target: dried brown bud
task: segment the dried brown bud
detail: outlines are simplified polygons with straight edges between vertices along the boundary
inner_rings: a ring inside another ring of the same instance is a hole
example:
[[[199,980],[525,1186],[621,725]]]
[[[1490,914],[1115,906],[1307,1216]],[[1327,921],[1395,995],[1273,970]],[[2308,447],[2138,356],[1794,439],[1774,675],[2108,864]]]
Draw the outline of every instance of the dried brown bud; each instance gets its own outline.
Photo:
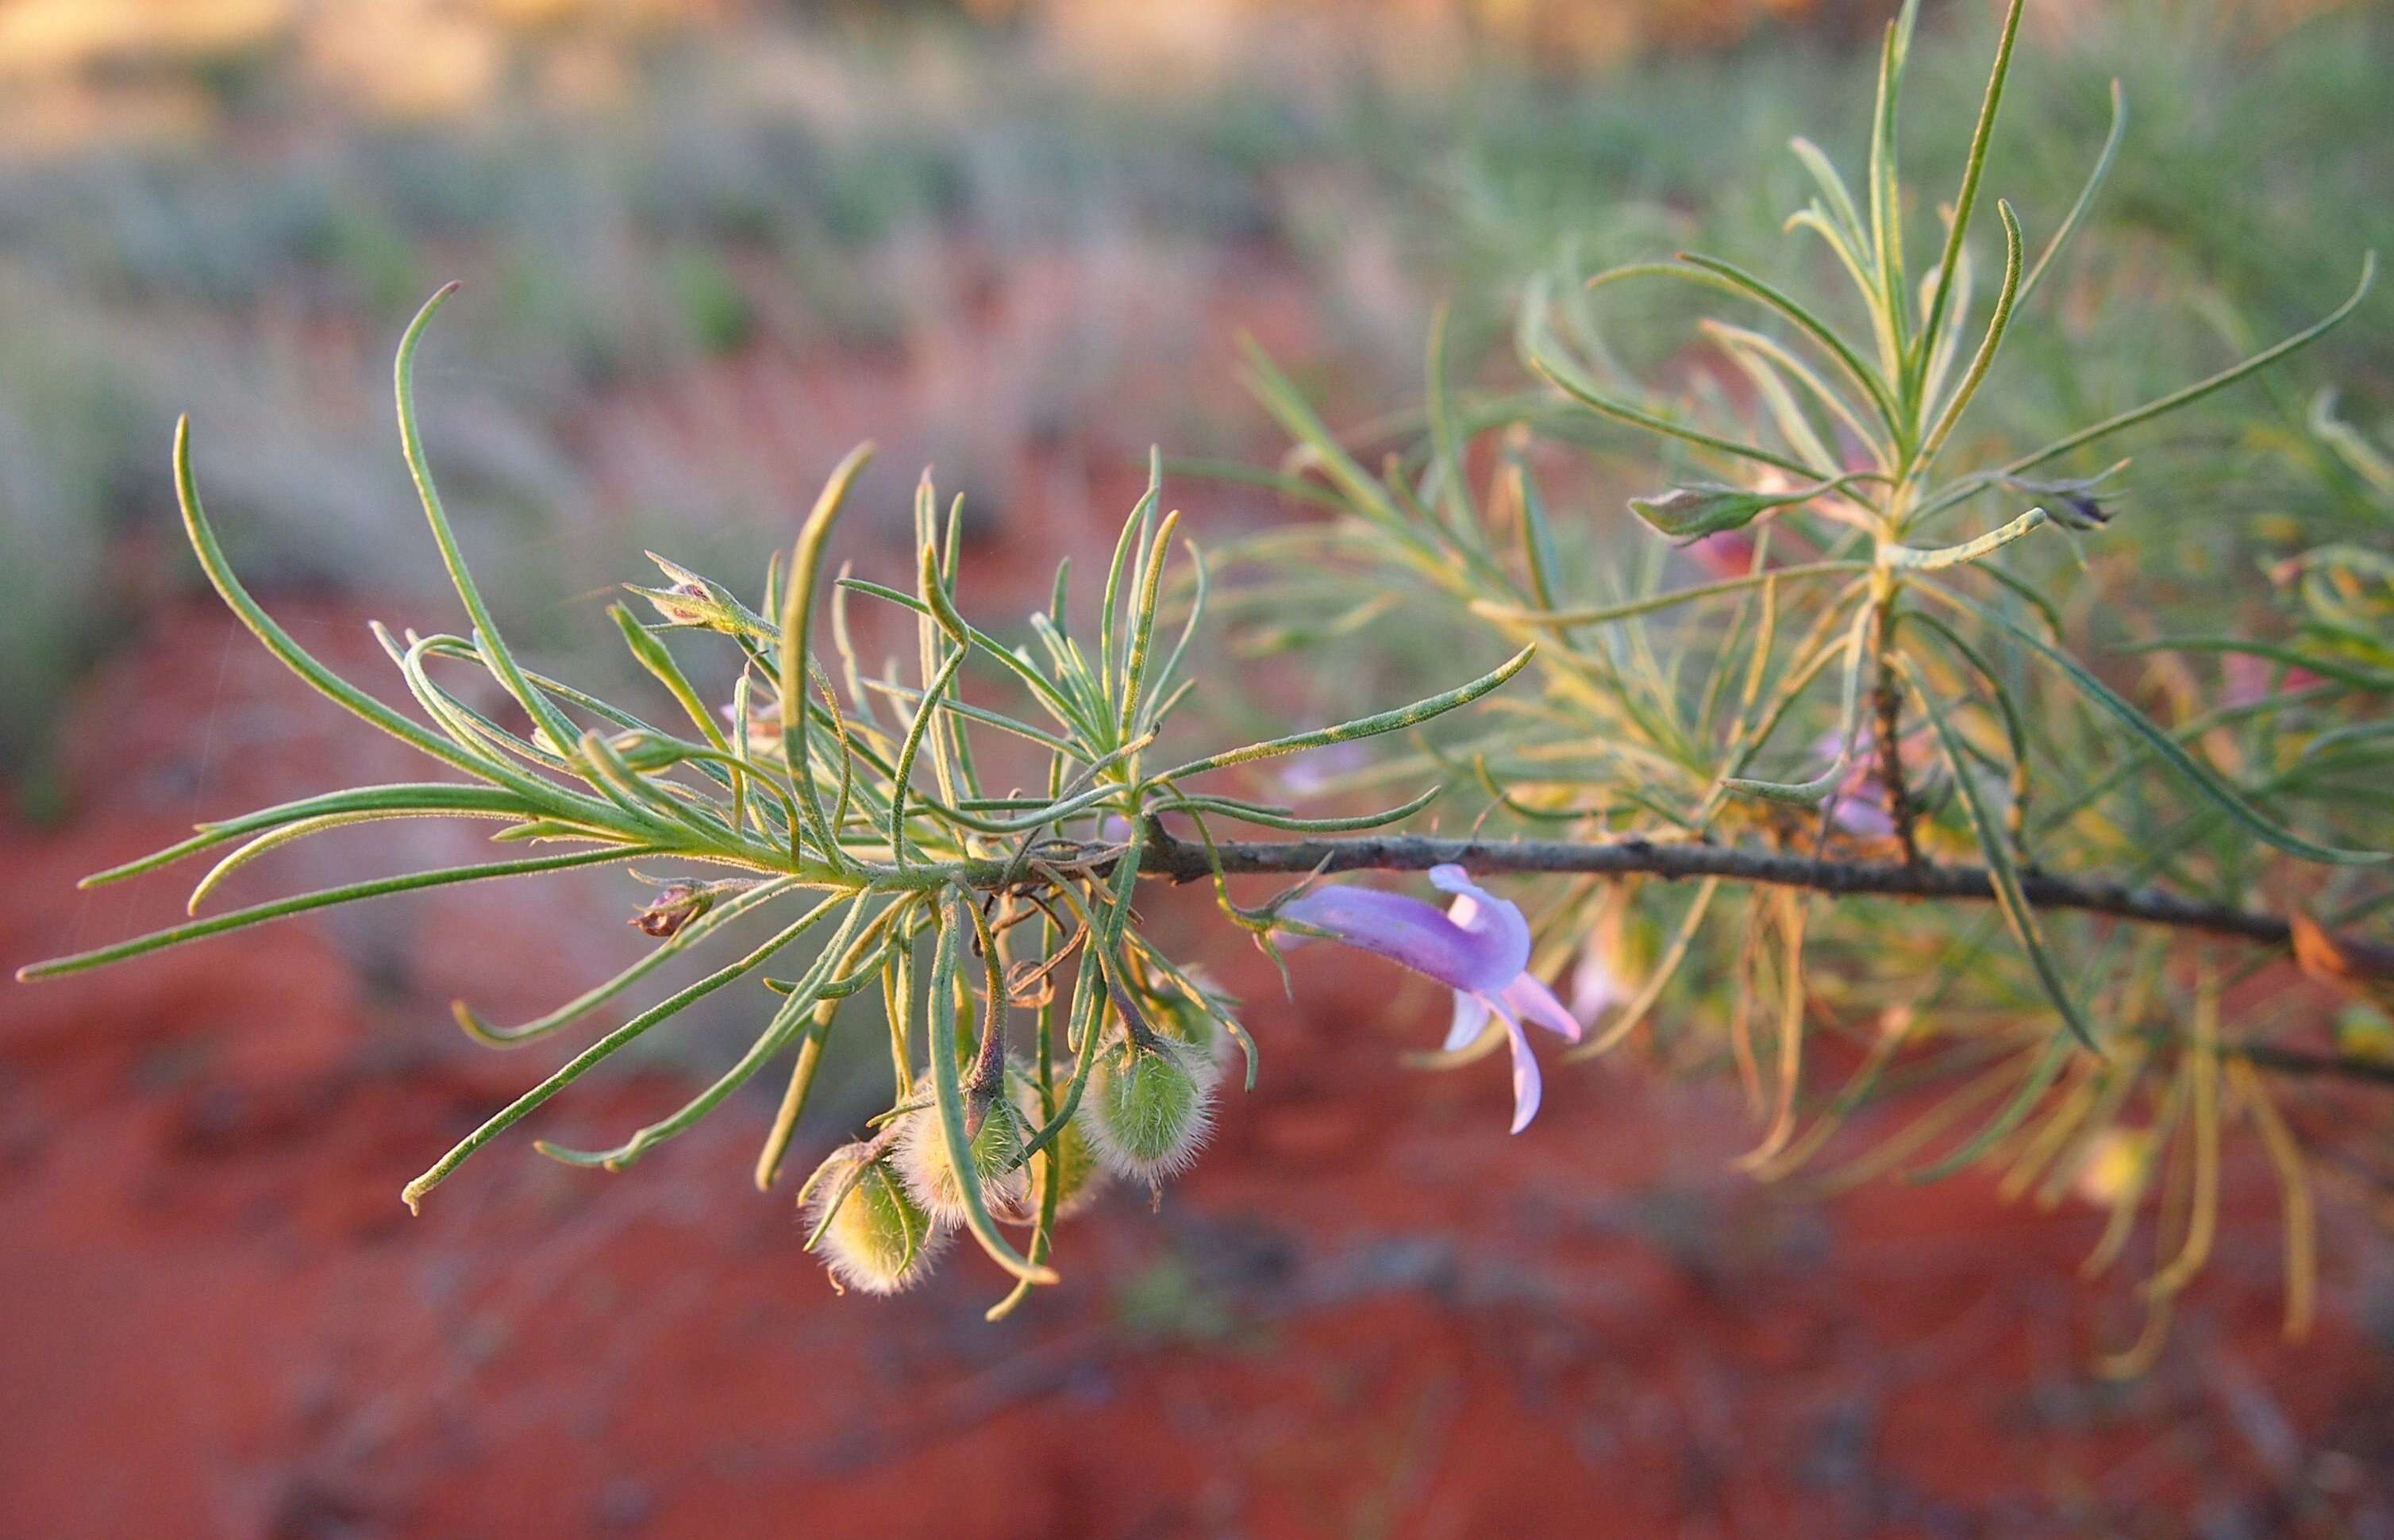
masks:
[[[660,888],[647,905],[627,922],[648,935],[662,939],[675,935],[687,924],[706,913],[713,906],[714,897],[707,886],[686,882],[675,882]]]

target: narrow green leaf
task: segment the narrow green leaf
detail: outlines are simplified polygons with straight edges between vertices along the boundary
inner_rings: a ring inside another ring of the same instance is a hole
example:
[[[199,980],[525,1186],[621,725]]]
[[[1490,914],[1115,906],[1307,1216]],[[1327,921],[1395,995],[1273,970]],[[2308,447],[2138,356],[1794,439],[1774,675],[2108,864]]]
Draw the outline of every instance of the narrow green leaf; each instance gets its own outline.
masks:
[[[2163,651],[2228,653],[2258,657],[2295,668],[2300,668],[2361,691],[2394,691],[2394,673],[2365,668],[2283,644],[2236,637],[2169,636],[2124,645],[2120,650],[2132,654]]]
[[[960,946],[959,932],[970,922],[950,912],[945,902],[940,906],[928,993],[930,1019],[928,1058],[945,1149],[965,1212],[966,1227],[992,1258],[1016,1278],[1041,1284],[1059,1281],[1052,1269],[1028,1262],[1004,1237],[987,1210],[966,1123],[966,1113],[954,1045],[956,1038],[956,988]],[[958,896],[957,904],[970,903],[970,899]]]
[[[1938,336],[1951,296],[1953,282],[1984,168],[1990,139],[2009,71],[2024,0],[2010,0],[2002,26],[1995,57],[1975,128],[1940,262],[1936,286],[1921,334],[1924,361],[1928,340]],[[2017,231],[2006,216],[2006,226],[2015,248],[2007,296],[2018,280]],[[1992,355],[1993,338],[2000,334],[2000,326],[1992,327],[1986,353]],[[1967,388],[1957,394],[1957,401],[1966,398]]]
[[[1807,363],[1770,336],[1708,318],[1699,322],[1700,329],[1718,341],[1755,388],[1789,448],[1809,463],[1825,466],[1840,465],[1841,459],[1819,435],[1800,401],[1786,382],[1792,378],[1840,423],[1857,444],[1868,447],[1883,467],[1888,452],[1884,433],[1866,425],[1851,405]]]
[[[1886,28],[1881,52],[1868,165],[1868,188],[1874,265],[1879,286],[1874,309],[1881,313],[1887,355],[1883,362],[1889,378],[1896,378],[1907,348],[1909,318],[1905,302],[1907,281],[1901,221],[1899,162],[1897,139],[1901,83],[1918,7],[1915,0],[1906,0],[1898,17]]]
[[[1997,627],[2053,665],[2073,685],[2142,740],[2148,748],[2260,838],[2289,854],[2327,864],[2371,864],[2390,859],[2387,853],[2348,850],[2322,845],[2287,830],[2260,813],[2222,776],[2191,755],[2157,724],[2073,659],[1988,607],[1933,584],[1920,580],[1911,587]]]
[[[427,301],[403,333],[394,363],[394,385],[403,454],[449,576],[478,633],[486,640],[494,675],[521,707],[559,746],[572,742],[577,733],[572,724],[529,682],[506,644],[478,588],[457,544],[429,467],[417,423],[413,389],[414,359],[428,322],[460,285],[455,282],[444,285]]]
[[[829,987],[863,915],[863,902],[850,903],[846,918],[806,974],[787,994],[743,1057],[695,1098],[670,1115],[641,1127],[622,1144],[603,1152],[572,1149],[546,1140],[534,1141],[536,1151],[568,1165],[618,1171],[632,1165],[650,1149],[687,1131],[743,1085],[809,1023],[817,1007],[834,993]],[[845,993],[851,993],[872,974],[863,971],[845,981]]]
[[[2093,167],[2079,194],[2021,284],[2017,305],[2025,308],[2054,260],[2083,220],[2111,166],[2124,136],[2126,121],[2124,95],[2121,81],[2114,77],[2110,88],[2111,117],[2106,138]]]
[[[1525,365],[1578,402],[1598,413],[1652,432],[1736,457],[1773,467],[1818,482],[1830,479],[1823,470],[1757,446],[1730,441],[1668,420],[1610,396],[1554,349],[1543,322],[1535,320],[1530,308],[1540,303],[1538,289],[1533,285],[1531,298],[1524,300]]]
[[[666,852],[649,848],[627,846],[442,870],[370,880],[258,904],[85,952],[21,967],[15,975],[20,981],[34,981],[76,972],[193,941],[333,905],[422,888],[626,861]]]
[[[1434,308],[1430,322],[1427,365],[1427,400],[1432,458],[1439,471],[1439,496],[1446,510],[1448,523],[1459,540],[1474,540],[1480,525],[1480,513],[1473,501],[1465,462],[1466,442],[1452,411],[1446,379],[1446,347],[1451,308],[1442,299]]]
[[[966,648],[959,647],[951,652],[921,697],[898,757],[891,782],[890,808],[887,824],[894,863],[901,869],[908,864],[904,826],[905,810],[913,765],[941,698],[967,653]]]
[[[1491,672],[1461,687],[1399,708],[1303,733],[1256,743],[1208,756],[1148,779],[1151,782],[1177,781],[1213,770],[1250,762],[1310,748],[1377,735],[1415,726],[1477,700],[1502,685],[1525,667],[1537,650],[1533,643]]]
[[[2361,276],[2353,292],[2341,305],[2315,323],[2238,362],[2176,391],[2074,432],[1993,470],[1966,477],[1923,507],[1922,518],[1963,500],[1989,485],[2007,480],[2045,462],[2132,426],[2158,417],[2233,384],[2305,348],[2336,327],[2356,309],[2374,283],[2376,261],[2374,251],[2365,256]]]
[[[1163,571],[1171,539],[1182,515],[1176,509],[1165,516],[1156,529],[1143,573],[1133,600],[1134,605],[1117,725],[1119,736],[1128,738],[1138,731],[1138,721],[1147,688]]]
[[[520,815],[504,811],[428,810],[401,809],[328,813],[282,825],[258,835],[223,858],[201,878],[187,900],[187,913],[196,915],[207,898],[226,878],[246,864],[285,844],[338,828],[364,823],[412,818],[475,818],[511,822]]]
[[[826,816],[809,744],[809,711],[807,690],[810,624],[825,544],[855,480],[875,452],[867,441],[853,448],[832,471],[796,543],[785,586],[777,650],[778,681],[782,704],[784,762],[796,787],[801,811],[826,861],[837,867],[846,861]],[[792,830],[794,851],[797,831]]]
[[[1125,596],[1124,580],[1133,570],[1138,548],[1145,543],[1151,518],[1160,497],[1161,457],[1158,452],[1151,451],[1148,486],[1121,529],[1104,584],[1099,616],[1099,683],[1101,702],[1119,710],[1117,666],[1122,657],[1118,646],[1118,625]],[[1055,617],[1060,624],[1064,618],[1060,614]]]
[[[1155,679],[1155,690],[1162,691],[1171,684],[1178,673],[1205,610],[1209,593],[1209,576],[1203,552],[1193,541],[1185,539],[1182,544],[1188,554],[1192,574],[1188,613],[1172,651]],[[1168,712],[1168,706],[1161,706],[1150,717],[1150,726],[1158,725]]]
[[[657,1025],[710,994],[756,969],[783,947],[796,940],[831,908],[850,901],[848,894],[835,892],[741,959],[689,985],[602,1037],[537,1085],[494,1114],[402,1189],[401,1197],[413,1214],[419,1212],[423,1197],[483,1146],[596,1066]]]
[[[149,855],[86,876],[77,883],[79,888],[96,888],[157,870],[204,850],[276,826],[338,813],[408,810],[426,814],[491,812],[521,818],[534,817],[537,810],[505,788],[458,783],[428,783],[378,785],[318,795],[223,820],[198,823],[194,835]]]
[[[1698,253],[1678,253],[1678,260],[1717,276],[1733,291],[1756,300],[1791,322],[1823,349],[1871,400],[1891,433],[1901,433],[1900,419],[1890,388],[1824,321],[1804,305],[1758,276],[1727,261]]]
[[[1866,573],[1873,564],[1864,560],[1833,560],[1767,569],[1738,577],[1686,586],[1617,604],[1572,610],[1532,611],[1491,600],[1473,601],[1472,611],[1492,619],[1534,624],[1556,628],[1603,625],[1766,584],[1833,573]]]
[[[1886,564],[1909,571],[1933,571],[1975,561],[2023,536],[2048,521],[2048,516],[2043,507],[2033,507],[2005,524],[1972,540],[1941,547],[1926,549],[1889,543],[1879,546],[1879,557]]]
[[[174,448],[174,472],[178,502],[189,539],[205,574],[221,599],[278,660],[318,691],[358,717],[428,756],[480,779],[487,779],[481,760],[450,744],[349,683],[311,656],[260,608],[234,574],[207,520],[194,481],[190,456],[190,418],[186,415],[178,419]]]
[[[1998,905],[2018,941],[2028,954],[2039,980],[2072,1034],[2089,1050],[2101,1052],[2047,946],[2015,868],[2004,821],[1990,809],[1963,753],[1963,749],[1941,707],[1911,666],[1900,658],[1896,661],[1932,725],[1982,851]]]
[[[2007,204],[1999,199],[1997,208],[2006,242],[2006,270],[1996,305],[1979,349],[1917,452],[1915,464],[1926,465],[1932,462],[1955,427],[1983,380],[2010,322],[2021,276],[2021,240],[2018,224]],[[2014,0],[2013,15],[2017,17],[2019,0]]]
[[[467,1035],[485,1046],[506,1048],[538,1040],[576,1021],[732,921],[789,892],[798,885],[797,877],[775,877],[717,904],[650,950],[630,966],[546,1014],[512,1027],[492,1025],[461,1000],[452,1001],[452,1014]]]
[[[1401,805],[1378,812],[1339,817],[1301,817],[1287,809],[1227,797],[1186,795],[1155,804],[1154,811],[1211,812],[1241,822],[1292,832],[1313,834],[1352,833],[1401,823],[1428,807],[1445,788],[1435,784]]]
[[[1836,225],[1833,233],[1839,235],[1855,254],[1860,254],[1870,241],[1847,183],[1824,152],[1809,139],[1798,135],[1790,140],[1790,148],[1827,198],[1829,210],[1835,217]]]

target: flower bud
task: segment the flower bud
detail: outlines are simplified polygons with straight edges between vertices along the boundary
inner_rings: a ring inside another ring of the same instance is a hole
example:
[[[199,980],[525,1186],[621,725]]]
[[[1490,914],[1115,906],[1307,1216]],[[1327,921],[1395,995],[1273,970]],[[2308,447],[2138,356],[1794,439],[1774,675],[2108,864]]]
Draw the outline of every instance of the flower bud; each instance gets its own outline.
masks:
[[[919,1106],[903,1116],[896,1152],[896,1165],[914,1198],[941,1224],[962,1222],[967,1211],[951,1161],[932,1082],[927,1073],[917,1079],[912,1098]],[[1035,1211],[1027,1168],[1020,1162],[1028,1135],[1022,1117],[1012,1101],[1000,1098],[992,1101],[969,1146],[984,1205],[993,1217],[1018,1222],[1026,1222]]]
[[[668,587],[655,588],[625,584],[625,588],[646,599],[666,626],[686,629],[730,630],[723,622],[728,610],[705,587],[696,583],[679,583]]]
[[[653,938],[670,938],[691,921],[705,914],[714,902],[713,893],[704,885],[686,882],[673,882],[658,888],[647,905],[627,922]]]
[[[1712,484],[1674,488],[1663,494],[1629,499],[1628,507],[1639,519],[1663,534],[1676,539],[1692,539],[1743,528],[1769,509],[1798,499],[1788,495]]]
[[[809,1230],[823,1228],[818,1246],[835,1285],[880,1296],[901,1292],[926,1276],[948,1235],[910,1194],[888,1161],[873,1156],[869,1146],[855,1142],[833,1153],[801,1191],[800,1212]]]
[[[2004,478],[2003,485],[2038,499],[2051,519],[2064,527],[2084,533],[2100,529],[2111,521],[2112,515],[2098,490],[2128,462],[2123,461],[2097,476],[2081,479],[2032,479],[2016,476]]]
[[[1048,1177],[1049,1162],[1054,1162],[1059,1183],[1056,1216],[1059,1220],[1085,1209],[1101,1191],[1109,1173],[1099,1165],[1077,1117],[1061,1127],[1054,1139],[1027,1162],[1026,1218],[1035,1218]],[[1034,1130],[1046,1121],[1035,1073],[1027,1064],[1017,1063],[1009,1069],[1009,1092],[1021,1115],[1026,1130]]]
[[[1212,1129],[1212,1091],[1218,1073],[1212,1060],[1192,1046],[1168,1037],[1157,1037],[1150,1046],[1126,1041],[1105,1051],[1092,1068],[1078,1117],[1098,1159],[1115,1173],[1153,1182],[1187,1167]]]
[[[647,599],[668,627],[703,628],[736,635],[750,632],[758,622],[727,587],[654,553],[648,553],[670,582],[663,588],[626,584],[625,587]]]

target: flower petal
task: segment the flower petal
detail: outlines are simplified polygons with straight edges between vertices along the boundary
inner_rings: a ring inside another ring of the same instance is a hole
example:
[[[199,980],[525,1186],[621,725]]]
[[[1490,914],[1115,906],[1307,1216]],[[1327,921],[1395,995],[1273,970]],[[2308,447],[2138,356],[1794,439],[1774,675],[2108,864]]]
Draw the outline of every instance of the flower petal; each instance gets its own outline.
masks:
[[[1517,909],[1495,900],[1511,915],[1477,914],[1473,927],[1458,924],[1431,904],[1408,896],[1362,887],[1325,886],[1302,895],[1282,907],[1282,917],[1321,929],[1348,944],[1389,959],[1463,992],[1493,993],[1501,989],[1519,972],[1526,953],[1527,928]]]
[[[1491,1014],[1488,1005],[1475,994],[1457,990],[1454,996],[1454,1010],[1452,1027],[1441,1049],[1446,1053],[1455,1053],[1475,1044],[1487,1028]]]
[[[1505,955],[1513,964],[1499,984],[1519,972],[1527,966],[1531,946],[1530,928],[1519,906],[1473,884],[1463,867],[1450,863],[1432,868],[1428,874],[1432,885],[1455,896],[1448,910],[1448,918],[1472,934],[1503,943]]]
[[[1542,1074],[1526,1033],[1519,1020],[1501,1001],[1492,1001],[1492,1005],[1505,1021],[1511,1053],[1515,1108],[1509,1131],[1518,1135],[1534,1119],[1542,1101]]]
[[[1850,784],[1839,792],[1831,814],[1831,823],[1838,830],[1860,838],[1881,839],[1894,836],[1895,825],[1883,802],[1884,793],[1874,777]]]
[[[1500,999],[1519,1016],[1545,1027],[1570,1041],[1577,1042],[1582,1036],[1583,1025],[1561,1003],[1546,984],[1532,974],[1525,972],[1517,977],[1501,994]]]
[[[1867,720],[1858,723],[1847,774],[1842,784],[1834,792],[1829,817],[1833,828],[1860,839],[1883,839],[1894,836],[1894,822],[1885,807],[1887,792],[1877,774],[1878,754],[1874,724]],[[1834,759],[1841,746],[1838,733],[1832,730],[1815,740],[1814,751],[1824,758]]]

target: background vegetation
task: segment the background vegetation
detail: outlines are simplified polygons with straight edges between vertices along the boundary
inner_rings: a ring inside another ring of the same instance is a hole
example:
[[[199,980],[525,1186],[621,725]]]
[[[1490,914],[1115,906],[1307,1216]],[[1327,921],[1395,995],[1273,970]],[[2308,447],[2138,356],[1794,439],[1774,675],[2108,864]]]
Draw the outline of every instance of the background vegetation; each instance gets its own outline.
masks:
[[[364,646],[363,615],[414,619],[442,592],[391,437],[389,343],[424,293],[465,278],[421,393],[467,547],[534,661],[618,656],[600,601],[644,546],[728,576],[786,543],[830,464],[860,437],[882,442],[840,552],[888,574],[908,559],[907,492],[922,462],[968,496],[972,586],[984,603],[1037,602],[1059,550],[1101,561],[1156,441],[1176,456],[1271,464],[1286,443],[1238,382],[1238,335],[1251,332],[1342,428],[1417,405],[1431,309],[1450,306],[1450,370],[1468,389],[1519,390],[1511,309],[1526,279],[1680,249],[1795,253],[1778,224],[1809,192],[1784,140],[1801,130],[1848,165],[1861,154],[1875,7],[1484,3],[841,7],[21,0],[0,28],[0,753],[25,954],[125,930],[125,912],[57,893],[159,825],[320,786],[329,749],[234,665],[174,526],[164,449],[178,411],[199,418],[211,507],[260,594]],[[1788,1282],[1840,1241],[1596,1142],[1557,1160],[1458,1154],[1390,1061],[1436,1006],[1412,997],[1345,1059],[1303,1046],[1187,1218],[1114,1211],[1094,1338],[1035,1335],[1032,1384],[999,1377],[1026,1343],[837,1360],[881,1446],[847,1454],[830,1429],[772,1423],[870,1510],[875,1473],[1017,1464],[1075,1497],[1026,1521],[1420,1532],[1529,1513],[1469,1480],[1457,1405],[1518,1427],[1549,1396],[1601,1410],[1566,1441],[1592,1481],[1650,1435],[1680,1474],[1628,1508],[1746,1528],[2176,1531],[2363,1533],[2383,1522],[2393,1254],[2374,1224],[2383,1139],[2330,1170],[2329,1322],[2308,1355],[2271,1348],[2282,1276],[2268,1172],[2255,1163],[2210,1313],[2145,1389],[2094,1387],[2068,1258],[2042,1271],[1973,1188],[1825,1221],[1880,1240],[1809,1301]],[[125,994],[9,1006],[9,1087],[44,1259],[213,1263],[239,1299],[294,1233],[196,1244],[138,1211],[112,1240],[75,1228],[144,1180],[234,1235],[248,1204],[282,1204],[334,1302],[411,1244],[494,1293],[518,1259],[502,1234],[572,1211],[605,1255],[631,1256],[663,1202],[755,1248],[758,1283],[725,1288],[776,1333],[783,1292],[818,1287],[776,1222],[726,1220],[746,1159],[714,1142],[614,1181],[664,1197],[572,1197],[531,1178],[428,1239],[351,1221],[335,1193],[386,1182],[521,1070],[459,1082],[439,1019],[448,993],[489,982],[431,913],[333,929],[325,995],[211,997],[191,973],[138,975]],[[1999,133],[2000,187],[2037,231],[2068,207],[2123,78],[2131,126],[2101,205],[1968,430],[1989,441],[2038,442],[2301,325],[2344,294],[2360,250],[2394,251],[2394,165],[2378,133],[2394,20],[2385,7],[2221,4],[2041,7]],[[2160,636],[2297,624],[2284,562],[2325,544],[2384,548],[2394,514],[2394,339],[2382,296],[2290,370],[2210,401],[2143,440],[2114,523],[2059,595],[2072,623],[2118,651]],[[334,1413],[235,1416],[241,1459],[187,1455],[230,1533],[349,1522],[437,1533],[454,1456],[421,1432],[472,1407],[477,1439],[520,1453],[543,1349],[521,1300],[441,1317],[436,1282],[418,1279],[443,1349],[505,1368],[516,1400],[469,1368],[378,1406],[351,1393],[359,1362],[409,1348],[262,1338],[261,1402],[314,1374]],[[1399,1381],[1405,1408],[1310,1510],[1252,1462],[1241,1500],[1176,1475],[1165,1520],[1053,1448],[1088,1436],[1062,1403],[1110,1372],[1266,1444],[1256,1407],[1327,1421],[1386,1369],[1357,1346],[1420,1328],[1416,1310],[1463,1344]],[[1376,625],[1294,666],[1252,625],[1223,638],[1253,695],[1215,700],[1230,729],[1332,714],[1361,678],[1383,700],[1453,683],[1451,642],[1433,626]],[[1908,165],[1929,187],[1957,176],[1993,27],[1981,7],[1933,7],[1910,96]],[[1648,445],[1601,433],[1559,493],[1579,560],[1609,572],[1651,549],[1621,501],[1664,483]],[[2230,657],[2156,652],[2122,681],[2174,725],[2259,687]],[[735,1481],[597,1468],[588,1523],[686,1523]],[[1940,1210],[1985,1234],[1939,1243],[2019,1276],[1979,1319],[1907,1316],[1946,1255],[1911,1229]],[[592,1394],[707,1405],[677,1371],[717,1308],[687,1301]],[[524,923],[569,962],[613,954],[622,891],[590,886],[540,915],[464,910],[468,926]],[[1606,1082],[1548,1120],[1703,1128],[1704,1092]],[[1607,339],[1644,375],[1697,379],[1679,306],[1612,307]],[[1190,481],[1174,497],[1209,541],[1277,528],[1300,513],[1255,487]],[[1951,1415],[2002,1477],[1972,1480],[1922,1454],[1957,1362],[1987,1389]],[[1587,1303],[1658,1256],[1692,1281],[1645,1325]],[[677,1105],[723,1051],[708,1031],[660,1050],[647,1107]],[[1283,1330],[1321,1384],[1209,1383]],[[1566,1258],[1566,1278],[1506,1297],[1474,1263],[1523,1252]],[[150,1176],[86,1177],[74,1119],[148,1153]],[[1388,1011],[1369,978],[1312,1005],[1311,1040]],[[430,1074],[449,1090],[430,1111],[370,1113],[343,1099]],[[1776,1376],[1799,1385],[1742,1437],[1704,1430]],[[124,1512],[45,1494],[40,1510],[99,1533]],[[977,1317],[969,1285],[889,1328]],[[355,1128],[401,1147],[335,1181]],[[1619,1232],[1643,1248],[1569,1270],[1588,1236]],[[256,1185],[284,1158],[325,1174],[322,1190]],[[1715,1166],[1740,1147],[1734,1119],[1686,1159]],[[2379,1007],[2336,1000],[2350,1042],[2368,1043]],[[1342,1097],[1367,1108],[1362,1134],[1321,1131]],[[902,1361],[915,1404],[870,1393]],[[1383,1223],[1347,1245],[1329,1207]],[[581,1333],[630,1331],[585,1299]],[[1341,1161],[1401,1191],[1339,1185]],[[304,981],[312,953],[256,965]],[[230,763],[253,741],[282,765]]]

